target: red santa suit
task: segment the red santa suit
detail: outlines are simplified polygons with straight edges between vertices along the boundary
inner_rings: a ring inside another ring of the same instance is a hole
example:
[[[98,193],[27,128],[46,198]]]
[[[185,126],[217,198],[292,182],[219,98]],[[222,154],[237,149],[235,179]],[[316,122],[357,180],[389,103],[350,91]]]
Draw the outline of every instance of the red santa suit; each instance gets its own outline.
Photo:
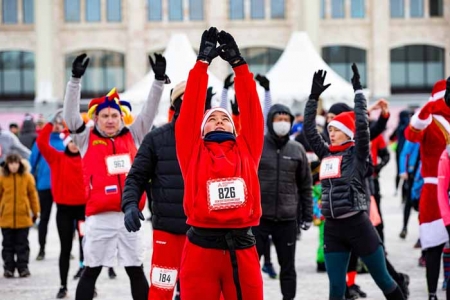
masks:
[[[406,138],[411,141],[420,143],[420,154],[422,162],[422,167],[421,171],[424,179],[424,184],[420,199],[419,209],[420,239],[423,250],[443,244],[448,240],[448,236],[439,208],[437,196],[438,170],[439,159],[446,146],[450,131],[450,109],[445,103],[443,97],[445,93],[446,85],[446,81],[442,80],[437,82],[433,88],[432,95],[428,103],[419,110],[411,119],[410,126],[406,129],[405,134]]]

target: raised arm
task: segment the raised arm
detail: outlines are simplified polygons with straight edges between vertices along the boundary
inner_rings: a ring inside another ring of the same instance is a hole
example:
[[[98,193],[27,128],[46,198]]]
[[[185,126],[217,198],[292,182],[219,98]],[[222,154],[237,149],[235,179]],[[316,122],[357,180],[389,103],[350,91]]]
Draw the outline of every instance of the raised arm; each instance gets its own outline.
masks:
[[[377,121],[372,124],[369,128],[370,134],[370,140],[372,141],[376,138],[381,134],[383,133],[386,128],[387,123],[389,119],[390,115],[387,101],[383,99],[379,99],[381,100],[377,101],[377,106],[381,107],[381,112]]]
[[[355,105],[354,109],[355,115],[355,127],[356,125],[355,140],[356,154],[360,162],[366,162],[366,161],[370,154],[370,139],[367,109],[367,102],[365,97],[362,91],[362,87],[360,81],[360,77],[359,72],[356,65],[352,64],[353,76],[351,80],[355,94],[355,100],[354,98]]]
[[[43,128],[36,141],[38,147],[41,154],[48,163],[51,164],[55,161],[57,160],[58,155],[62,154],[61,153],[50,145],[50,139],[51,133],[53,129],[53,123],[49,122]]]
[[[155,54],[155,62],[149,55],[149,59],[153,72],[154,70],[155,77],[146,102],[145,101],[144,106],[134,122],[129,128],[132,134],[136,144],[140,145],[145,136],[150,130],[158,111],[158,107],[160,102],[164,87],[164,83],[170,83],[169,77],[165,74],[166,70],[166,60],[163,56],[159,54]]]
[[[224,85],[221,96],[221,101],[219,106],[222,108],[227,109],[228,109],[228,91],[231,86],[233,86],[234,82],[235,81],[231,80],[233,73],[230,73],[226,78],[224,82]]]
[[[264,123],[264,133],[267,133],[267,119],[269,111],[272,105],[272,102],[270,90],[270,80],[265,76],[258,74],[255,78],[264,89],[265,90],[264,99],[263,111]]]
[[[14,134],[10,133],[8,133],[10,136],[12,140],[12,146],[11,148],[16,151],[25,159],[29,159],[31,152],[27,147],[22,144],[18,138]]]

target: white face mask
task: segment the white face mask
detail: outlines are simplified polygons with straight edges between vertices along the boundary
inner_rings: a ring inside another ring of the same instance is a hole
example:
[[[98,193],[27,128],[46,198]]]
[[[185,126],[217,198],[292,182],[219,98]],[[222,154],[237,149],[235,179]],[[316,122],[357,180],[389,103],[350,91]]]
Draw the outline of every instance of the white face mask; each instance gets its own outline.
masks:
[[[281,137],[285,136],[286,135],[290,132],[291,128],[291,123],[289,122],[282,121],[278,122],[273,122],[273,129],[275,133],[276,134]]]

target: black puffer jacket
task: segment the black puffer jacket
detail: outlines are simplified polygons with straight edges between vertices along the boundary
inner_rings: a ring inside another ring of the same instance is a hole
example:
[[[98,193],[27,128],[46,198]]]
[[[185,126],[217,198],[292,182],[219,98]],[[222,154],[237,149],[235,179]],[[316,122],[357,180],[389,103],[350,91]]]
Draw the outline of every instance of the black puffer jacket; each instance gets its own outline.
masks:
[[[175,234],[185,234],[189,228],[186,222],[186,218],[183,207],[184,184],[177,158],[175,144],[175,139],[174,124],[176,117],[172,122],[155,129],[146,135],[139,149],[127,178],[125,182],[125,186],[122,198],[122,211],[131,202],[138,203],[147,183],[151,180],[151,196],[149,197],[149,203],[152,213],[152,223],[153,229],[165,231]]]
[[[293,117],[288,108],[284,105],[274,104],[268,113],[267,122],[268,133],[265,135],[263,152],[259,166],[258,173],[261,191],[262,218],[277,221],[297,220],[299,222],[303,221],[308,222],[312,222],[312,182],[310,169],[305,150],[301,144],[290,140],[288,135],[280,139],[274,132],[272,119],[275,113],[282,112],[290,114],[292,124]]]
[[[365,186],[365,176],[367,172],[369,152],[369,144],[370,140],[368,128],[368,119],[366,103],[366,99],[362,93],[355,94],[355,110],[356,122],[355,145],[347,148],[340,152],[331,152],[328,145],[324,141],[317,131],[315,121],[317,106],[317,101],[313,100],[309,100],[305,109],[304,131],[312,148],[323,164],[323,160],[331,156],[337,156],[342,157],[340,168],[341,176],[337,178],[322,180],[322,214],[327,218],[337,218],[351,212],[367,210],[367,204]]]

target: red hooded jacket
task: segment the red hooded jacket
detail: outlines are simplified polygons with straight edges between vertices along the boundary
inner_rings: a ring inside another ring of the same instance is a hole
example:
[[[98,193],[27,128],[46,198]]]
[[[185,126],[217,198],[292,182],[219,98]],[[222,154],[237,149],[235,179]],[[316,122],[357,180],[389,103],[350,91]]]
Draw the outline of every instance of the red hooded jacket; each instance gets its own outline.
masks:
[[[206,96],[208,77],[207,72],[208,64],[198,61],[189,75],[180,114],[177,120],[175,130],[177,155],[185,184],[184,207],[188,225],[206,228],[241,228],[258,225],[261,216],[260,189],[257,171],[263,148],[264,136],[264,121],[253,75],[249,70],[247,64],[234,68],[235,75],[235,90],[239,101],[241,130],[235,141],[228,141],[220,143],[204,141],[201,135],[202,130],[201,126],[204,115],[204,100]],[[212,198],[212,187],[218,179],[225,183],[228,179],[243,182],[244,192],[239,194],[246,200],[233,207],[217,209],[211,204],[218,198]]]

